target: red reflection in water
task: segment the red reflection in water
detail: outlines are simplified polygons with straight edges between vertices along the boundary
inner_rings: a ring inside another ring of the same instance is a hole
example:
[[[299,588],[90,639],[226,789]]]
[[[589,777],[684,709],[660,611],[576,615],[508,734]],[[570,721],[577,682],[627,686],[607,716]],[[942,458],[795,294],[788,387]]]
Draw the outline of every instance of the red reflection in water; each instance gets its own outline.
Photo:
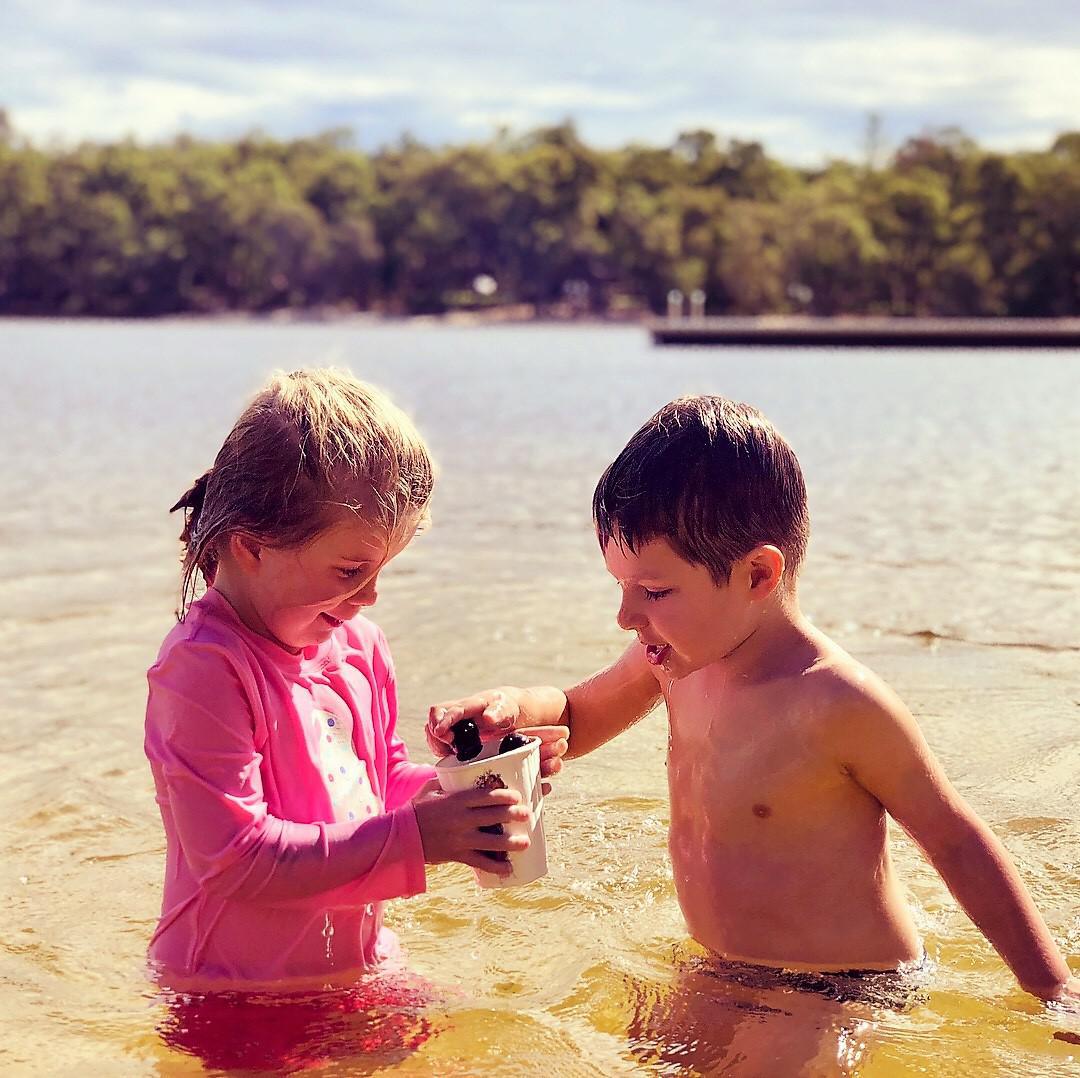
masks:
[[[158,1029],[163,1042],[171,1048],[200,1059],[208,1068],[219,1070],[269,1070],[288,1073],[351,1057],[363,1057],[366,1062],[395,1063],[418,1049],[435,1032],[433,1021],[422,1012],[439,999],[434,987],[413,976],[406,980],[373,978],[349,987],[330,990],[280,993],[233,991],[198,993],[168,993],[163,997],[164,1011]]]

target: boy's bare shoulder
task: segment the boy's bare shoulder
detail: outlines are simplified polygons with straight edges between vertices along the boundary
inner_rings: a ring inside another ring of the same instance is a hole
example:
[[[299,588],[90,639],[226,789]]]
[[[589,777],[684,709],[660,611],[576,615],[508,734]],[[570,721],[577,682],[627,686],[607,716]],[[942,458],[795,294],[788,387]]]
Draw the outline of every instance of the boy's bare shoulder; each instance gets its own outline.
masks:
[[[837,647],[825,653],[800,675],[797,689],[807,715],[812,715],[824,733],[851,735],[861,730],[869,733],[887,724],[912,722],[909,711],[893,690],[874,672]]]

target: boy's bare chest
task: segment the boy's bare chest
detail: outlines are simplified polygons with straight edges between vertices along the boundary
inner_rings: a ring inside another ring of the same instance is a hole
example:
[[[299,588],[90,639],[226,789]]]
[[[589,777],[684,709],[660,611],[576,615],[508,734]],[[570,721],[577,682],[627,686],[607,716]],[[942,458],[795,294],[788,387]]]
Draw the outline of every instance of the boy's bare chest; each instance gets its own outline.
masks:
[[[690,814],[709,829],[721,828],[729,835],[747,828],[758,828],[765,822],[799,830],[825,807],[853,796],[854,787],[824,748],[816,717],[779,691],[681,692],[677,689],[668,696],[669,728],[668,772],[673,819]]]

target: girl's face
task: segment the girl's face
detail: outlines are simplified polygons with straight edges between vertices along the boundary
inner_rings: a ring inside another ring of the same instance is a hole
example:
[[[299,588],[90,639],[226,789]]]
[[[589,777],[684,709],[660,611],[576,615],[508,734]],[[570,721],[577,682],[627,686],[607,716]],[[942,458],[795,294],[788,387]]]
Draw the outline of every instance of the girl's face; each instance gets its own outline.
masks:
[[[392,535],[351,512],[343,511],[337,520],[305,544],[294,547],[274,547],[233,540],[246,545],[237,585],[222,589],[249,628],[294,652],[322,642],[340,625],[376,602],[378,577],[382,568],[408,545],[422,521],[418,516],[398,524]]]

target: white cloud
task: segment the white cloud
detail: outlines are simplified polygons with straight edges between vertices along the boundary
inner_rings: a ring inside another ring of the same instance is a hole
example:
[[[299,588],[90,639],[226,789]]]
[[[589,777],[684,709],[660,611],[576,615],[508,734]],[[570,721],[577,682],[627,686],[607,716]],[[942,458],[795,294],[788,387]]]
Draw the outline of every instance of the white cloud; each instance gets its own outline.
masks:
[[[522,129],[574,116],[585,136],[607,146],[634,141],[666,142],[688,127],[710,127],[725,136],[760,140],[778,156],[807,163],[827,155],[855,154],[867,111],[881,112],[889,135],[898,139],[926,127],[959,124],[986,146],[1044,146],[1057,131],[1080,125],[1080,49],[1059,4],[1033,0],[1025,6],[958,0],[948,6],[926,0],[867,14],[865,1],[817,0],[812,4],[762,0],[751,8],[687,0],[665,8],[639,0],[585,5],[576,0],[491,5],[465,0],[451,8],[419,0],[313,2],[307,5],[189,0],[183,8],[157,0],[36,3],[12,0],[0,13],[6,60],[0,71],[0,104],[9,108],[18,129],[34,137],[111,138],[131,133],[146,139],[167,138],[181,130],[225,137],[258,126],[281,136],[356,122],[365,141],[381,140],[407,129],[434,142],[466,138],[504,123]]]

